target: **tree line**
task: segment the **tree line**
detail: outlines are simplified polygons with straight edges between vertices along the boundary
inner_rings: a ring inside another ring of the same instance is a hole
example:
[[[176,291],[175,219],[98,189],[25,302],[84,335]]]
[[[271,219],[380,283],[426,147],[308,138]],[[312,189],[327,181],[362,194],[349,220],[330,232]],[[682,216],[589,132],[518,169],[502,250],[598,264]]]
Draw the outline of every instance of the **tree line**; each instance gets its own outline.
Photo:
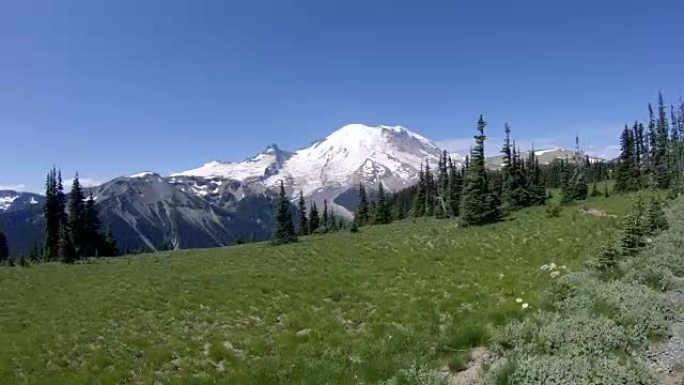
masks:
[[[64,191],[61,173],[54,168],[49,171],[46,179],[45,202],[44,208],[45,236],[42,259],[46,261],[61,261],[67,263],[73,263],[78,260],[87,257],[94,257],[115,256],[119,253],[114,239],[110,230],[105,233],[101,231],[101,224],[95,204],[94,198],[91,190],[86,198],[77,173],[73,180],[71,189],[67,197]]]
[[[298,202],[295,210],[292,206],[285,190],[282,180],[279,186],[279,192],[276,210],[274,230],[271,242],[276,245],[298,242],[298,236],[326,233],[337,231],[347,227],[346,221],[341,217],[337,215],[332,207],[329,207],[327,200],[324,200],[322,211],[320,214],[316,202],[311,202],[307,214],[307,207],[303,192],[300,191]],[[293,220],[296,216],[297,220]]]
[[[47,174],[45,186],[45,202],[43,208],[44,230],[44,239],[42,248],[35,246],[28,255],[21,255],[14,258],[10,258],[5,236],[0,231],[0,263],[19,264],[26,266],[32,262],[47,262],[58,261],[66,263],[72,263],[87,257],[102,257],[119,255],[119,251],[111,231],[103,232],[92,191],[86,197],[77,172],[74,178],[69,193],[65,193],[61,172],[54,167]]]

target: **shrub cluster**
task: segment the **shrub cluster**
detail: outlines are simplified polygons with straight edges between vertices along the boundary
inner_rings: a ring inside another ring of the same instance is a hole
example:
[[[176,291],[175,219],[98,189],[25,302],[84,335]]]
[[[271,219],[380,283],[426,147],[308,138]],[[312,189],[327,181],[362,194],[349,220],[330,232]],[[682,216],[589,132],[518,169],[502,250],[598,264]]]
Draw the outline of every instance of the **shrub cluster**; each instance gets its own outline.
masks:
[[[667,337],[674,314],[657,293],[671,288],[675,277],[684,276],[684,250],[682,246],[684,235],[684,205],[680,204],[671,211],[670,220],[673,224],[668,231],[659,235],[649,233],[652,239],[631,236],[634,253],[616,253],[615,249],[608,249],[585,270],[560,277],[546,294],[546,310],[540,310],[523,320],[512,322],[492,332],[494,347],[503,358],[503,363],[492,369],[484,380],[486,384],[655,384],[638,353],[650,340]],[[613,274],[605,274],[608,268]],[[638,244],[644,239],[644,245]]]

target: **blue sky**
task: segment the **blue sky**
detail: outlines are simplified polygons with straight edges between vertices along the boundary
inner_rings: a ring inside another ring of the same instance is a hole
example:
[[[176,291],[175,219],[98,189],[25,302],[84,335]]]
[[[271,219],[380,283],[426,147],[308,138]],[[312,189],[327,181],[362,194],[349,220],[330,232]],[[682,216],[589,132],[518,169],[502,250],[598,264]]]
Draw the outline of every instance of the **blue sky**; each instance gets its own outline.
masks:
[[[598,153],[615,144],[622,124],[644,116],[646,104],[662,90],[668,102],[676,102],[684,88],[684,49],[684,3],[680,0],[617,0],[417,1],[387,0],[365,1],[275,0],[233,1],[167,0],[161,1],[25,0],[0,3],[0,185],[40,191],[46,170],[55,163],[70,175],[77,169],[90,183],[145,170],[167,173],[192,168],[212,159],[239,160],[275,143],[286,149],[297,149],[347,123],[401,124],[456,150],[466,149],[479,113],[485,114],[491,138],[500,138],[506,120],[522,144],[571,146],[576,132],[585,146]],[[497,140],[491,141],[490,150],[500,147]]]

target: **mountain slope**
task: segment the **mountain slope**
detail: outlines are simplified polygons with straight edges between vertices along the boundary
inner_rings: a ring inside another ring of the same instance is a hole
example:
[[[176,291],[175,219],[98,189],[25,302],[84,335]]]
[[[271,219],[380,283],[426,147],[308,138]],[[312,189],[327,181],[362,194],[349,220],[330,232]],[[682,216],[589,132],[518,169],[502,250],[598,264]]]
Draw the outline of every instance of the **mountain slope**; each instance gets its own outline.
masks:
[[[416,183],[422,163],[428,161],[434,168],[442,150],[426,138],[400,126],[370,126],[359,124],[350,124],[293,153],[282,150],[275,145],[270,145],[262,152],[241,162],[214,161],[197,168],[172,174],[166,177],[149,171],[115,179],[92,189],[103,224],[110,227],[121,250],[158,250],[164,248],[185,248],[212,247],[232,244],[240,240],[262,240],[270,238],[273,220],[275,192],[282,180],[293,201],[302,191],[309,202],[315,202],[321,207],[324,201],[339,215],[350,218],[354,209],[354,197],[359,183],[363,183],[371,196],[381,183],[389,191],[396,191]],[[24,252],[43,236],[41,210],[37,196],[0,195],[0,215],[5,211],[5,220],[10,222],[9,211],[18,210],[11,218],[11,232],[17,236],[10,241],[14,252]],[[458,164],[463,160],[458,154],[451,155]],[[21,232],[32,234],[22,237]]]
[[[217,162],[208,163],[199,168],[172,174],[172,177],[192,177],[196,178],[237,180],[247,183],[257,183],[268,189],[273,189],[282,181],[291,197],[296,197],[300,191],[311,201],[322,204],[325,199],[342,215],[350,217],[352,208],[336,204],[336,198],[363,182],[371,191],[378,188],[380,182],[388,191],[395,191],[416,183],[421,165],[427,160],[432,165],[436,164],[441,151],[437,146],[424,137],[400,126],[370,126],[359,124],[350,124],[339,129],[323,139],[316,141],[309,146],[292,153],[283,152],[275,146],[271,146],[264,152],[242,162],[235,163]],[[458,154],[452,154],[453,159],[459,163],[463,160]]]

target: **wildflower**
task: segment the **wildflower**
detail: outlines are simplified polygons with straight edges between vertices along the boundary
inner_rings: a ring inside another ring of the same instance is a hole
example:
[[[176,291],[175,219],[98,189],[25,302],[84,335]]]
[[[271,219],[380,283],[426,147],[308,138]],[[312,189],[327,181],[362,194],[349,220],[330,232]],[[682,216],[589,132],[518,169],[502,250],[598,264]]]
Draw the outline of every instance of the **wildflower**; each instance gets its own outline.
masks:
[[[516,298],[516,303],[522,303],[523,301],[523,299],[521,298]]]
[[[552,271],[550,274],[551,278],[557,278],[560,274],[560,273],[557,269],[556,271]]]
[[[522,309],[527,309],[529,306],[529,304],[527,303],[523,303],[522,305]]]

